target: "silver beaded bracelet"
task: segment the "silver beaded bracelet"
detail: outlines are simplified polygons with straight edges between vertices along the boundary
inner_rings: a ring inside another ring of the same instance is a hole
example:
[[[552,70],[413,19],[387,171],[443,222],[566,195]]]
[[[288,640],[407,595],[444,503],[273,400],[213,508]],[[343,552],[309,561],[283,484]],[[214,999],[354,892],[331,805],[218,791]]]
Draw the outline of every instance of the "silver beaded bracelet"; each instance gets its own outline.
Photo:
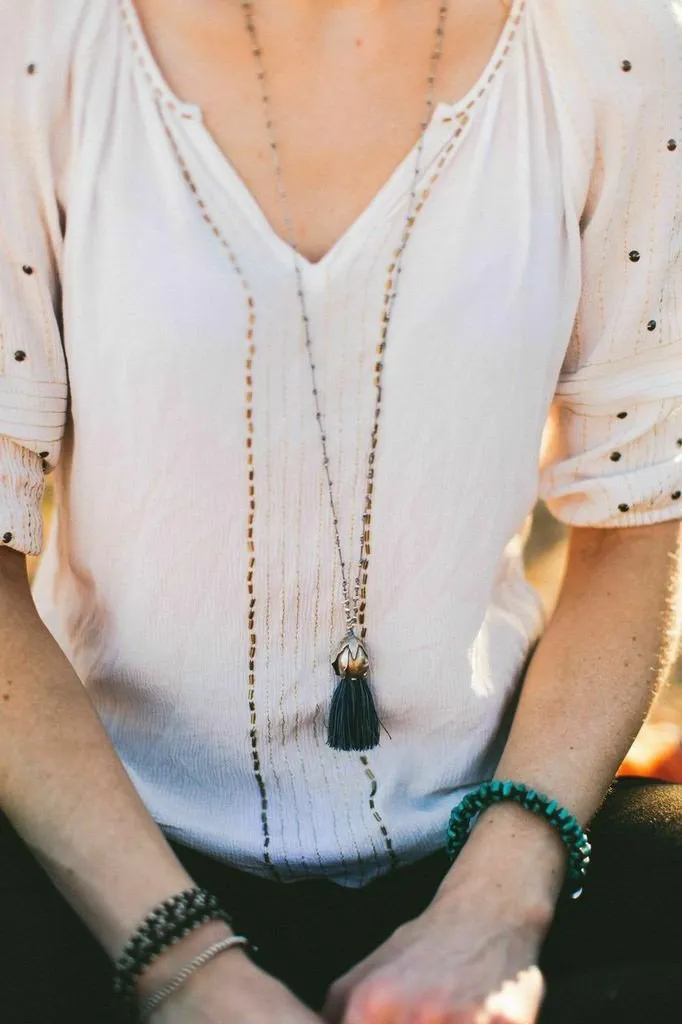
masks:
[[[249,946],[248,940],[243,936],[235,935],[223,939],[210,946],[188,963],[165,985],[144,1000],[140,1007],[140,1021],[146,1021],[155,1009],[186,982],[191,975],[222,952],[236,946]]]

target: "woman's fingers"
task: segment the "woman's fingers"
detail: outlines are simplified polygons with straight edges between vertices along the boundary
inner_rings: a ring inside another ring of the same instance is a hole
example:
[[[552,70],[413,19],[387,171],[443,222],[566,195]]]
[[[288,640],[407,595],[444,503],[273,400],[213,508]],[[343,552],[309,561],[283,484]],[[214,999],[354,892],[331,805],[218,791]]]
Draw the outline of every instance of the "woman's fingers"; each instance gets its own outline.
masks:
[[[397,931],[378,949],[331,986],[323,1012],[325,1024],[536,1024],[544,994],[544,981],[536,965],[541,936],[523,922],[519,925],[509,924],[505,914],[500,922],[492,915],[482,914],[480,921],[475,922],[446,908],[437,907],[430,909]]]
[[[537,1019],[545,990],[544,980],[538,966],[529,966],[519,972],[515,978],[504,982],[499,989],[486,998],[483,1009],[490,1017],[491,1024],[533,1024]]]
[[[334,982],[328,990],[322,1013],[322,1020],[327,1024],[345,1024],[347,1006],[354,991],[360,988],[365,978],[371,975],[375,965],[381,964],[380,950],[357,965]]]
[[[346,975],[332,984],[328,991],[322,1012],[322,1018],[325,1024],[342,1024],[349,996],[352,990],[352,985],[347,979]]]
[[[421,991],[403,987],[398,979],[369,978],[355,988],[344,979],[332,986],[323,1013],[323,1019],[330,1024],[536,1024],[544,993],[544,981],[538,968],[533,966],[520,971],[515,977],[506,981],[495,991],[475,1004],[462,1005],[450,988],[437,992]]]

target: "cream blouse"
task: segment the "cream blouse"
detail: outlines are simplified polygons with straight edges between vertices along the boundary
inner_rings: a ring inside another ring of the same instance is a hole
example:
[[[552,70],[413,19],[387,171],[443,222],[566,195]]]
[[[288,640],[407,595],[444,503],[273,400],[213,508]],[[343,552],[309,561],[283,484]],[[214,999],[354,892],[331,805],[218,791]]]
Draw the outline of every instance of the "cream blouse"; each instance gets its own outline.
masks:
[[[286,879],[320,874],[352,886],[438,847],[452,803],[495,769],[524,657],[543,628],[540,603],[522,573],[523,528],[539,494],[565,524],[621,528],[673,519],[682,513],[682,33],[678,3],[665,0],[514,0],[510,20],[480,81],[458,104],[440,103],[426,132],[417,214],[388,338],[375,484],[366,619],[383,733],[379,748],[359,757],[325,746],[325,723],[333,683],[329,653],[343,632],[342,597],[289,246],[275,235],[252,196],[205,129],[200,108],[174,96],[154,63],[130,0],[0,0],[0,536],[4,544],[29,553],[40,552],[43,473],[54,470],[57,514],[34,589],[39,610],[83,680],[122,760],[151,813],[170,835],[257,873]],[[373,368],[388,267],[401,234],[415,155],[412,150],[329,254],[303,271],[346,559],[356,558],[373,400]]]

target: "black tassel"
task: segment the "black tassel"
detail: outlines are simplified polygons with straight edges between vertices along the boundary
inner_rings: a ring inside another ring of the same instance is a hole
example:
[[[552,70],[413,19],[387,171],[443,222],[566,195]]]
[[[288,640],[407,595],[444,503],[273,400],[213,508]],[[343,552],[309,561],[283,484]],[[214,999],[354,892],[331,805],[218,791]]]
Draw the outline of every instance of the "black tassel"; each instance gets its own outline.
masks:
[[[362,751],[374,748],[379,744],[380,724],[374,700],[368,680],[363,676],[350,677],[346,676],[340,679],[333,694],[330,708],[327,743],[333,749],[347,751]]]

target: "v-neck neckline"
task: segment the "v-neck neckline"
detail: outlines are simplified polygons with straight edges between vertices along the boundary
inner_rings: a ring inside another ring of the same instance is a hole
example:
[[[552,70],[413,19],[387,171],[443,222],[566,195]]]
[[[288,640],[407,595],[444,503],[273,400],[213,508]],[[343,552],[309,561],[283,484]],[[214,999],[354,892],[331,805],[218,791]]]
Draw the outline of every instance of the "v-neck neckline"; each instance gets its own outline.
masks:
[[[435,104],[426,128],[358,215],[319,260],[311,261],[276,231],[255,196],[204,122],[200,105],[181,100],[172,90],[153,53],[133,0],[116,0],[139,68],[158,103],[172,114],[185,129],[204,158],[218,184],[234,197],[254,228],[277,257],[291,264],[297,259],[304,275],[311,277],[325,275],[342,254],[350,256],[375,217],[383,210],[385,219],[397,200],[408,198],[418,148],[423,137],[421,164],[416,186],[418,192],[437,157],[447,148],[451,153],[457,148],[449,144],[454,136],[460,140],[471,121],[471,112],[498,78],[519,28],[528,0],[513,0],[507,19],[489,59],[481,74],[464,96],[455,102],[440,101]]]
[[[342,258],[346,260],[354,253],[369,229],[378,219],[385,219],[395,202],[407,197],[414,170],[418,140],[375,193],[361,211],[319,260],[311,261],[303,254],[294,250],[290,243],[275,230],[251,191],[200,118],[187,119],[185,128],[194,140],[216,182],[233,197],[250,223],[277,257],[291,266],[297,257],[304,273],[309,278],[323,275]],[[451,134],[443,119],[452,109],[449,104],[439,103],[435,108],[431,119],[427,127],[417,187],[423,180]]]

